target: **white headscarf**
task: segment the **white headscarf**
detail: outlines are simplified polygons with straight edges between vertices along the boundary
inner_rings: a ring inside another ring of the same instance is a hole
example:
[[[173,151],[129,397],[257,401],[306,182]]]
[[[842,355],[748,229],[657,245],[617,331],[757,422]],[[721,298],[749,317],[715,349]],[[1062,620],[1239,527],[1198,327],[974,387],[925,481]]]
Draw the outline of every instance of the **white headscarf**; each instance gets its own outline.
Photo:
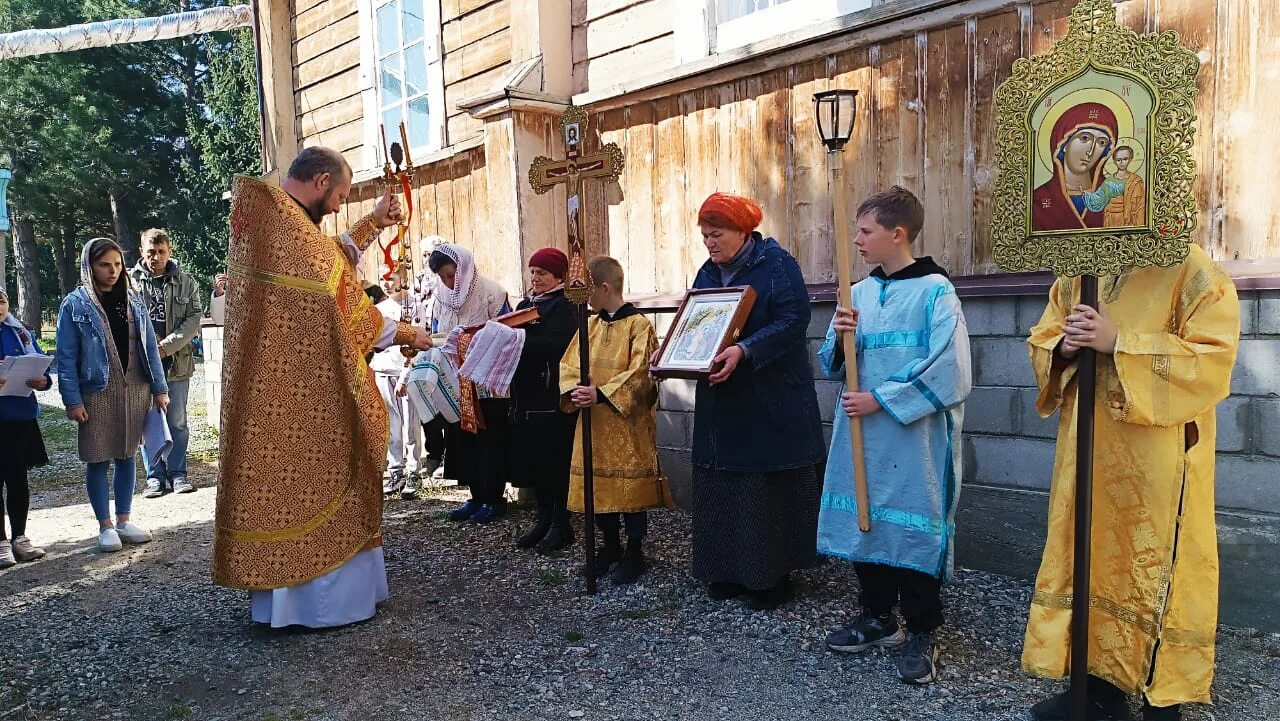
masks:
[[[437,287],[438,301],[447,307],[456,312],[461,308],[477,284],[477,277],[475,273],[473,254],[465,248],[456,244],[442,243],[435,250],[449,257],[456,267],[453,288],[448,288],[442,283]]]

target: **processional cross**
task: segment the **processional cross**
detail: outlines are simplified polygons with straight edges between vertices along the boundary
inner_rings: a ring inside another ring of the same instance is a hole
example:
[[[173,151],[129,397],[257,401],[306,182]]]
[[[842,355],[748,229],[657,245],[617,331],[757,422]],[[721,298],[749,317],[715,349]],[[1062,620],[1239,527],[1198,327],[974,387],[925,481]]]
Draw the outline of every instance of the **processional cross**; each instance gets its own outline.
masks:
[[[545,194],[561,183],[567,187],[566,207],[570,266],[565,283],[565,296],[578,307],[579,328],[578,336],[581,385],[590,385],[589,345],[587,300],[594,287],[584,257],[583,205],[581,200],[582,180],[588,178],[597,178],[604,182],[617,181],[625,164],[623,153],[616,143],[604,144],[597,152],[584,154],[583,141],[587,128],[587,114],[582,108],[570,105],[560,117],[559,124],[566,151],[565,160],[557,161],[541,156],[535,158],[529,170],[529,183],[536,194]],[[585,550],[587,589],[593,595],[596,591],[594,524],[594,492],[590,413],[580,411],[583,458]]]

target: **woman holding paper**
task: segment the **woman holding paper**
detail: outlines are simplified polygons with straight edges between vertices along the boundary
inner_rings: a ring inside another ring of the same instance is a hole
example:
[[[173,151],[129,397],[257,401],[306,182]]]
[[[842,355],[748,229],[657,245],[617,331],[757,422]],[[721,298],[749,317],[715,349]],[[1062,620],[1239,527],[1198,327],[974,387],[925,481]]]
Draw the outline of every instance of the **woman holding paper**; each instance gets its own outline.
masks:
[[[144,418],[152,406],[164,412],[168,404],[167,386],[152,323],[141,298],[129,290],[121,246],[109,238],[94,238],[85,245],[81,262],[81,285],[64,299],[59,311],[56,358],[59,388],[69,418],[79,423],[79,458],[88,464],[86,479],[89,498],[99,524],[99,549],[109,552],[121,550],[123,543],[143,543],[151,540],[150,532],[129,521],[135,481],[134,460],[142,434]],[[115,523],[109,513],[108,470],[114,463]]]
[[[0,390],[10,383],[27,388],[24,394],[0,396],[0,490],[4,500],[0,505],[0,569],[44,557],[45,551],[33,546],[25,534],[30,498],[27,472],[29,468],[46,464],[48,459],[38,423],[39,405],[31,390],[47,390],[52,383],[47,371],[40,376],[26,378],[10,373],[0,380]],[[44,353],[34,335],[10,313],[7,293],[0,288],[0,362],[16,356],[30,355],[42,357]],[[4,517],[7,512],[12,541],[7,538]]]

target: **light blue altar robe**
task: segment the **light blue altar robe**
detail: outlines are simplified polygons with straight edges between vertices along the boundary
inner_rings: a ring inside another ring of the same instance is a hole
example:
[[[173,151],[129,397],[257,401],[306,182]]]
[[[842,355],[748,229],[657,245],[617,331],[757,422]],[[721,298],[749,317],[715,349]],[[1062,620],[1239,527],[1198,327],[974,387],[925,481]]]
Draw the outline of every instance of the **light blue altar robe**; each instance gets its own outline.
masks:
[[[872,276],[852,286],[853,305],[860,313],[857,332],[858,379],[861,390],[873,392],[883,409],[862,419],[872,530],[864,534],[858,527],[849,433],[849,419],[837,399],[819,520],[818,548],[821,553],[859,562],[869,562],[917,570],[935,577],[950,578],[953,564],[954,519],[960,490],[962,405],[972,386],[969,340],[959,300],[950,281],[939,273],[902,279]],[[844,380],[844,359],[833,323],[818,354],[821,368],[830,380]]]

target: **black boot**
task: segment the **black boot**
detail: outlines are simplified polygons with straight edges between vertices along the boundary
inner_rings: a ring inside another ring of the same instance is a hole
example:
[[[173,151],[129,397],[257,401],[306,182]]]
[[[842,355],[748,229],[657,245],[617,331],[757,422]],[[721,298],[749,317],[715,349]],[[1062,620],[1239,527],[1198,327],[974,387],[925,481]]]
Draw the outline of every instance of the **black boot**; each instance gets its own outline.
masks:
[[[534,524],[516,541],[517,547],[524,549],[532,548],[545,537],[551,525],[552,514],[550,504],[543,500],[543,495],[539,494],[537,498],[537,507]]]
[[[535,548],[539,553],[549,553],[561,550],[573,544],[575,537],[569,514],[567,509],[560,508],[552,514],[552,520],[549,528],[544,536],[537,544]]]
[[[646,566],[642,550],[642,544],[640,539],[629,539],[626,550],[620,561],[609,576],[615,584],[628,584],[635,583],[645,571]]]
[[[621,545],[615,537],[611,543],[606,539],[605,543],[597,547],[595,557],[595,574],[597,580],[609,574],[611,568],[623,558],[623,550]]]
[[[1126,696],[1123,691],[1106,681],[1091,675],[1088,679],[1089,703],[1087,721],[1130,721],[1131,717]],[[1071,717],[1072,693],[1068,690],[1036,704],[1030,710],[1035,721],[1068,721]]]
[[[749,607],[755,610],[775,610],[791,598],[792,592],[789,573],[773,586],[769,588],[757,591],[749,591]]]
[[[1181,717],[1181,705],[1176,705],[1165,707],[1154,707],[1144,700],[1142,711],[1142,717],[1143,721],[1180,721]]]

